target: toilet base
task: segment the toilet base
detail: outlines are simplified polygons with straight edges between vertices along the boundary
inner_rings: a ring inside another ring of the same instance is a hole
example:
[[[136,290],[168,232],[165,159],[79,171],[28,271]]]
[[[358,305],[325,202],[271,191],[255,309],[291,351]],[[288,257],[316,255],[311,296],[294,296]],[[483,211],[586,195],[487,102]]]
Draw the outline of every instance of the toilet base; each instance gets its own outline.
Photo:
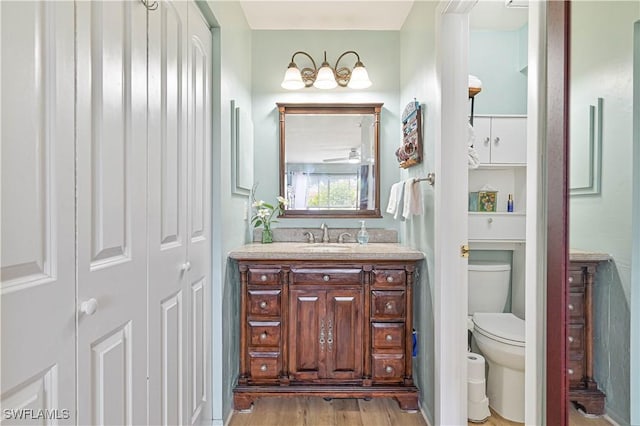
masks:
[[[524,423],[524,371],[520,370],[516,370],[495,364],[487,358],[489,366],[489,371],[487,385],[487,393],[490,407],[495,410],[498,414],[504,418],[515,422]]]

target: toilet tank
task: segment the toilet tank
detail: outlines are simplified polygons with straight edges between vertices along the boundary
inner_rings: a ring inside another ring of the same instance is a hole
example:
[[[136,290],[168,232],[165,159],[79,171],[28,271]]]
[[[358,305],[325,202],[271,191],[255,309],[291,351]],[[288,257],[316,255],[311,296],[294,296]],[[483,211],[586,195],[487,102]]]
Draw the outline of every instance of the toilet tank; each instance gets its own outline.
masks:
[[[487,312],[498,313],[503,312],[508,298],[511,274],[511,265],[503,262],[479,261],[474,261],[468,263],[468,315],[472,315],[477,312]]]

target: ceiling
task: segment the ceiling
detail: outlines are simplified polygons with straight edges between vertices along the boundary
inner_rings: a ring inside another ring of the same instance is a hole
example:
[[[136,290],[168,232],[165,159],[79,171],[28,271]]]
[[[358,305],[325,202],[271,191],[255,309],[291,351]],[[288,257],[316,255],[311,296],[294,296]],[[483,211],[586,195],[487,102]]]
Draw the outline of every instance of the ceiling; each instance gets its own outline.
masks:
[[[414,0],[354,0],[348,1],[326,0],[241,0],[240,4],[251,29],[258,30],[389,30],[400,30],[413,5]],[[522,27],[527,21],[527,8],[506,8],[503,0],[479,0],[471,13],[470,22],[471,30],[513,30]],[[419,1],[438,1],[436,0],[415,0]]]

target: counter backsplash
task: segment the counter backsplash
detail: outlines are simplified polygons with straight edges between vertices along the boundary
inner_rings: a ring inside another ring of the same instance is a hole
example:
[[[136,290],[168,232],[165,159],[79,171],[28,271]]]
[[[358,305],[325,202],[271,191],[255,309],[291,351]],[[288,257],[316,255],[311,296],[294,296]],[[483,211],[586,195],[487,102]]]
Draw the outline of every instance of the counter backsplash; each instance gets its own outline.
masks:
[[[273,232],[273,242],[306,242],[307,238],[304,234],[311,231],[315,237],[316,243],[321,242],[322,236],[322,231],[319,227],[313,228],[302,227],[300,228],[272,228]],[[369,239],[369,243],[398,243],[398,234],[396,230],[377,228],[367,228]],[[344,242],[348,243],[352,243],[356,242],[356,235],[360,228],[329,228],[329,238],[331,243],[336,243],[339,235],[346,232],[350,234],[350,237],[344,237]],[[258,228],[253,230],[253,242],[261,242],[262,228]]]

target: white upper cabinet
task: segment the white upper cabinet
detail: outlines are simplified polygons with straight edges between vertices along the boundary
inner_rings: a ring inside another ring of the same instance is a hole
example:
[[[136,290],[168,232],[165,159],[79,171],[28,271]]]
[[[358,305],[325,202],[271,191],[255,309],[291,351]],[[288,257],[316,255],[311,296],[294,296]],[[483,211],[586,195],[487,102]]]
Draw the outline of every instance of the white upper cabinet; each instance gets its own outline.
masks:
[[[526,164],[526,117],[522,116],[478,116],[474,118],[475,142],[474,146],[479,154],[480,162],[484,164]]]

